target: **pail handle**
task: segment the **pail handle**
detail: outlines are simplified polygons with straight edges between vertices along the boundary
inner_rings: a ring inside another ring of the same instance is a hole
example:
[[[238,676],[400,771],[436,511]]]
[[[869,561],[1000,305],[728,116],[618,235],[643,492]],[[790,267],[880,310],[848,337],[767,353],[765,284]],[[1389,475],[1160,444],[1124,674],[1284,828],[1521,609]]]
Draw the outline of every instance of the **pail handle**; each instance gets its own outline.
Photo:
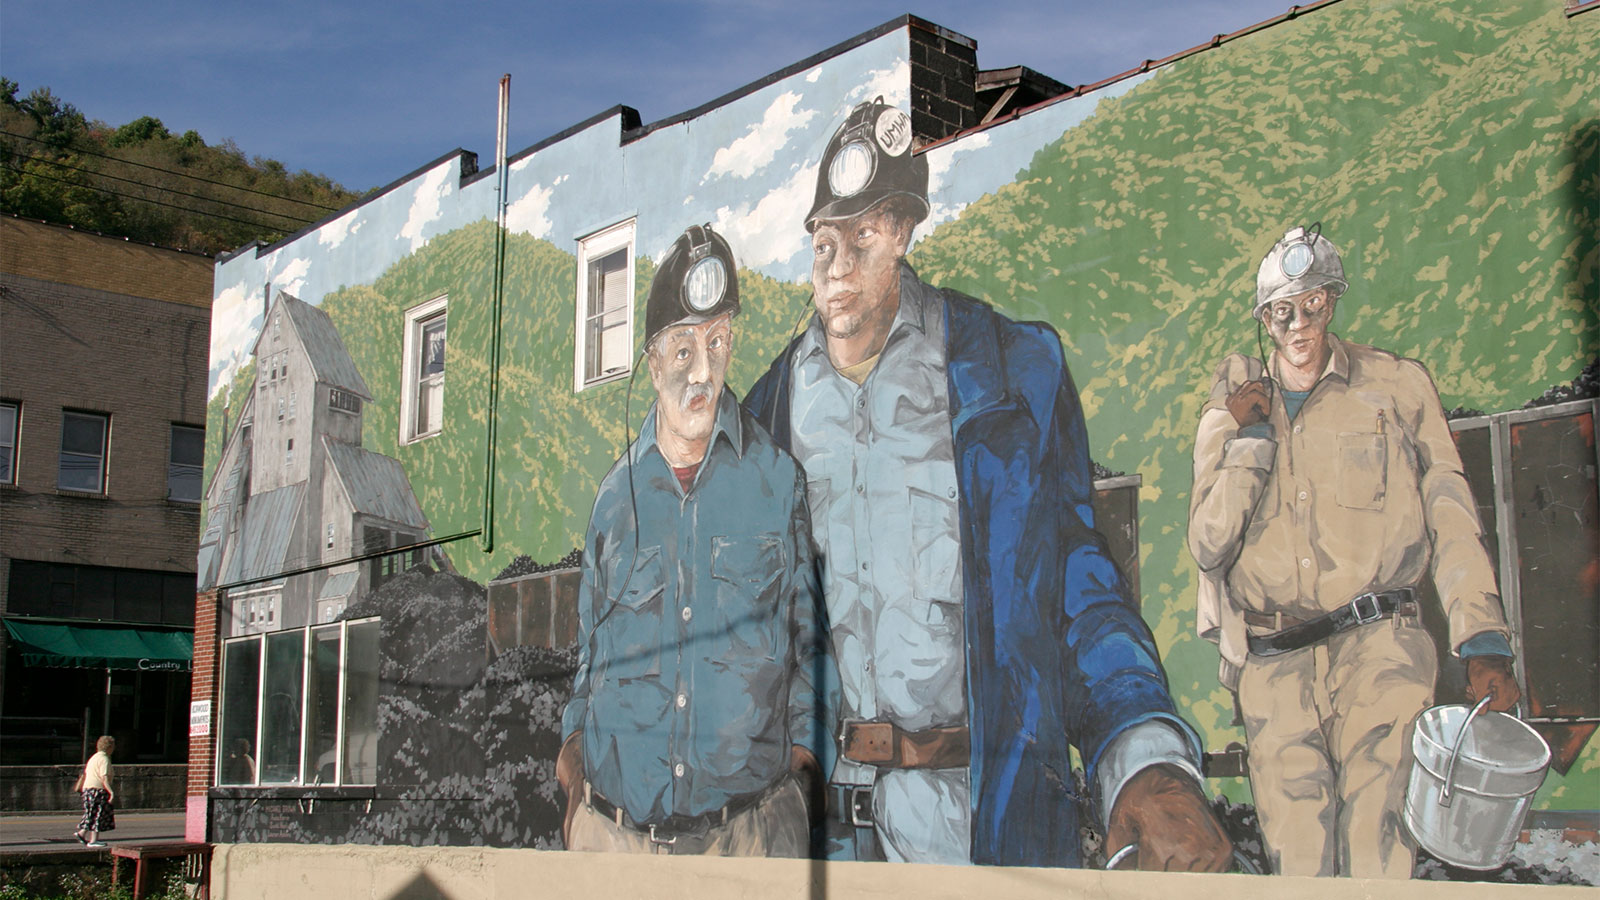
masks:
[[[1453,774],[1466,735],[1472,722],[1487,706],[1492,699],[1493,694],[1487,694],[1478,701],[1464,721],[1458,733],[1445,774],[1444,782],[1438,802],[1439,806],[1450,807],[1452,802]]]

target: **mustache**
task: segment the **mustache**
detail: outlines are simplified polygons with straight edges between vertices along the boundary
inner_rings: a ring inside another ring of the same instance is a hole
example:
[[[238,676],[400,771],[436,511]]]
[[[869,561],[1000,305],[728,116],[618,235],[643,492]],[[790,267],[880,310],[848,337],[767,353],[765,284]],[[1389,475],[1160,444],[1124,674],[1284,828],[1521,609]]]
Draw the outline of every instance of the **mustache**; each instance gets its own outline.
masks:
[[[680,409],[687,411],[694,400],[703,398],[709,402],[714,399],[711,384],[702,382],[687,385],[684,390],[679,402]]]

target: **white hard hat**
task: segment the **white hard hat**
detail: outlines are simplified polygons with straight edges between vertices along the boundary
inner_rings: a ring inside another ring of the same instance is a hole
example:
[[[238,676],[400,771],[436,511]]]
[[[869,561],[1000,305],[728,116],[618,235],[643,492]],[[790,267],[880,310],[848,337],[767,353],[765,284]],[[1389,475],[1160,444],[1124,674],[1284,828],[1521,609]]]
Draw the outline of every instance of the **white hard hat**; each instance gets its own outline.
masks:
[[[1289,229],[1264,257],[1258,270],[1256,295],[1253,315],[1259,318],[1263,309],[1278,300],[1327,285],[1336,299],[1348,288],[1339,252],[1320,232],[1320,222],[1307,228],[1299,226]]]

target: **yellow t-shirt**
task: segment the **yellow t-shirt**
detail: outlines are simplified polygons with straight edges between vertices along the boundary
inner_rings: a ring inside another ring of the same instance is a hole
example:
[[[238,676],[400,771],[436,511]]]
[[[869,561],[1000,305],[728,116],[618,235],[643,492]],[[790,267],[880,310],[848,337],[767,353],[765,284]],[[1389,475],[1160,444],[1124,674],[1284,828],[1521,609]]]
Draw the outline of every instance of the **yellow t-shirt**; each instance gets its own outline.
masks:
[[[83,790],[97,788],[104,789],[111,793],[112,771],[110,758],[105,752],[96,752],[86,764]]]

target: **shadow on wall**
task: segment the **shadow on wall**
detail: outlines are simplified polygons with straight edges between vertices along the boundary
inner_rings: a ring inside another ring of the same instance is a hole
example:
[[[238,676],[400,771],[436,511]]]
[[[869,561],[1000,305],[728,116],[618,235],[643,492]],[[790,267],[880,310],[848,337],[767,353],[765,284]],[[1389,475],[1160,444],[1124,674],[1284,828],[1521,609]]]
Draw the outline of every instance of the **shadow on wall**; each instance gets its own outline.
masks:
[[[393,894],[388,895],[383,900],[455,900],[455,896],[446,891],[427,872],[422,872]]]

